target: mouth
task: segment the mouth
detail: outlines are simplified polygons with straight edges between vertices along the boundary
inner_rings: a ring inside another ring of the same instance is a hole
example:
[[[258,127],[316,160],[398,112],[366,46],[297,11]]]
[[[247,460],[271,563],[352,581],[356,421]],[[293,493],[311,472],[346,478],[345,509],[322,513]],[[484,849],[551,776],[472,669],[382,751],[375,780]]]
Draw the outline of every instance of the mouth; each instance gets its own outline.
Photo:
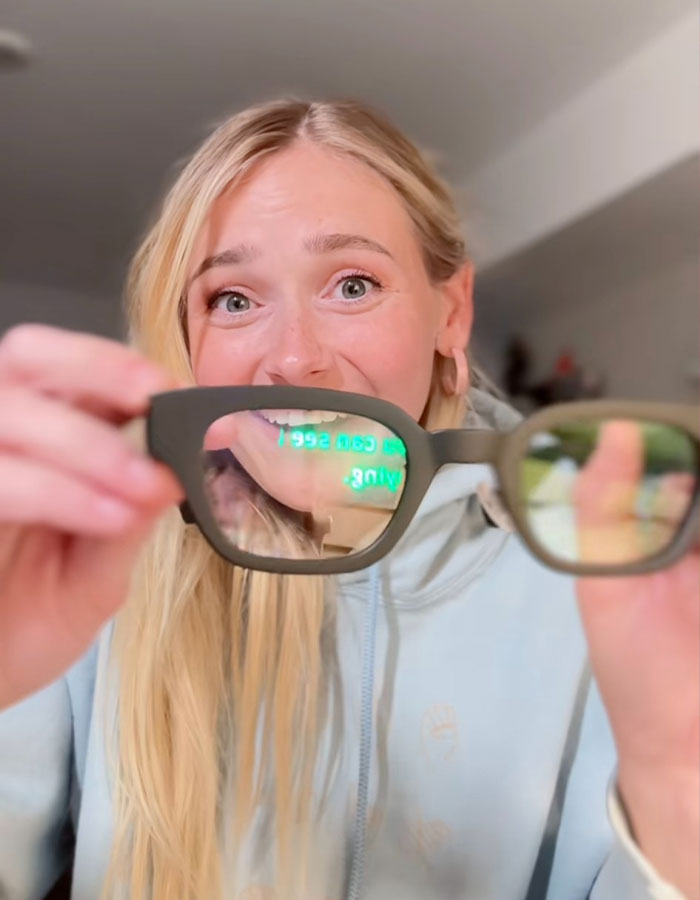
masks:
[[[349,416],[344,413],[330,411],[302,410],[259,410],[255,413],[270,424],[297,427],[311,425],[329,424],[339,420],[345,419]]]

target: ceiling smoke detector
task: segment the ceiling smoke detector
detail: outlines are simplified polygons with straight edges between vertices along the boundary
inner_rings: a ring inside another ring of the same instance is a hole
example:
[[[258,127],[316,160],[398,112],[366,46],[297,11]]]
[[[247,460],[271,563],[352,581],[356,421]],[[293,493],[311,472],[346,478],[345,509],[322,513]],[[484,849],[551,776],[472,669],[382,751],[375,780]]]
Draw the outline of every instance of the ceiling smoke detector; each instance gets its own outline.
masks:
[[[12,69],[21,67],[27,64],[31,58],[31,45],[28,39],[18,32],[0,29],[0,71]]]

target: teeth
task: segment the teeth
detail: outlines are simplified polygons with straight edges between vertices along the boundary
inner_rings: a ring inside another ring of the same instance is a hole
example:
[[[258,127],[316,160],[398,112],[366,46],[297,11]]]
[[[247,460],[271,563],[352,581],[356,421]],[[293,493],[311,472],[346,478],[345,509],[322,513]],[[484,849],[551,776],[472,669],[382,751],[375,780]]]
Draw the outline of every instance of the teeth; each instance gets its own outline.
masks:
[[[312,425],[333,422],[338,419],[343,419],[347,418],[347,414],[338,412],[324,411],[280,410],[260,410],[260,414],[270,423],[280,425],[288,425],[294,427],[306,425]]]

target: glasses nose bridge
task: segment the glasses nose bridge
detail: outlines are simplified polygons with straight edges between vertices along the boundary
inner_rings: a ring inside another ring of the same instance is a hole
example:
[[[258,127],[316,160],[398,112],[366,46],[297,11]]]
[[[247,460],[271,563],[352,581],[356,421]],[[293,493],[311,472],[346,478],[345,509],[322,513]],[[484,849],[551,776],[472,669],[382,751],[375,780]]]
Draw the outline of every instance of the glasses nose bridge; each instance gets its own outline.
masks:
[[[456,463],[461,464],[491,463],[495,462],[502,444],[503,436],[497,432],[479,429],[448,429],[433,433],[433,455],[437,466]]]

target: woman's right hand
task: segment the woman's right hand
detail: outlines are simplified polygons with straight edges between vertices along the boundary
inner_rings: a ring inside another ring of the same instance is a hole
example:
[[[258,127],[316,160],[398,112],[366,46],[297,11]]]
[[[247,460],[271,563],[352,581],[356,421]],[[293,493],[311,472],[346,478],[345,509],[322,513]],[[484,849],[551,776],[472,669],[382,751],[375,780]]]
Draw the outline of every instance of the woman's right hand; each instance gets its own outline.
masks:
[[[8,331],[0,341],[0,710],[60,676],[87,648],[104,622],[114,615],[126,598],[131,569],[138,549],[162,510],[182,499],[183,491],[169,469],[131,448],[118,426],[147,411],[150,395],[179,387],[173,378],[133,350],[112,340],[41,325],[20,325]]]

